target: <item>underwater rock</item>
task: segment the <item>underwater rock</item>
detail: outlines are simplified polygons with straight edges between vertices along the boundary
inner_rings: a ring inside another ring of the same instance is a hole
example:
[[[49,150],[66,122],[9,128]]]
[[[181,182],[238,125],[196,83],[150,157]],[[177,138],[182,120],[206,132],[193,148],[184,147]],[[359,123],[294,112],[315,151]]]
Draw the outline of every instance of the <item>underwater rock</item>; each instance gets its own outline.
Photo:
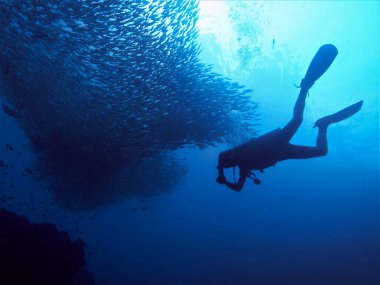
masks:
[[[170,1],[157,0],[149,1],[66,1],[6,0],[0,7],[0,65],[3,69],[0,78],[8,106],[17,114],[16,118],[28,137],[39,159],[39,176],[53,185],[58,198],[68,208],[91,208],[111,202],[121,197],[135,195],[150,195],[154,193],[167,191],[177,184],[184,172],[170,152],[187,145],[208,146],[223,141],[234,128],[230,122],[230,111],[241,113],[241,125],[249,136],[255,132],[254,123],[256,105],[250,98],[250,90],[212,71],[212,67],[199,62],[200,47],[197,41],[198,0]],[[122,190],[113,188],[115,177],[119,178],[123,175],[125,183]],[[175,167],[167,169],[168,163]]]
[[[4,209],[0,209],[0,283],[9,285],[30,284],[48,285],[55,284],[59,285],[80,284],[94,284],[94,277],[84,269],[85,261],[84,244],[81,240],[73,242],[67,233],[58,231],[56,227],[52,224],[32,224],[26,219]],[[81,279],[81,283],[77,282]]]

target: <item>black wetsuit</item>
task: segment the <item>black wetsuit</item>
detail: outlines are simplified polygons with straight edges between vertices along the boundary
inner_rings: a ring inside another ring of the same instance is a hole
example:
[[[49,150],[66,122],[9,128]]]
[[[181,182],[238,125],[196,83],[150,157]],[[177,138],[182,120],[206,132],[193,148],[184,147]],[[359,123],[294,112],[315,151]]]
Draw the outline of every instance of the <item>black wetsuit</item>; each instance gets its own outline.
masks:
[[[247,173],[251,170],[261,170],[271,166],[274,166],[277,162],[282,160],[283,153],[287,143],[283,138],[282,133],[282,129],[278,128],[257,138],[254,138],[246,142],[235,148],[235,155],[237,162],[238,166],[243,173]]]

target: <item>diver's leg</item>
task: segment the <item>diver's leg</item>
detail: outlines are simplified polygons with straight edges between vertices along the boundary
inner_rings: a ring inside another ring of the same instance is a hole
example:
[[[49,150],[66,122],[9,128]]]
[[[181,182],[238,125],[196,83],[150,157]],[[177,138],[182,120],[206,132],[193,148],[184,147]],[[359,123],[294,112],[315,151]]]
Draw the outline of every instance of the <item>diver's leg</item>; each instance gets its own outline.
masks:
[[[293,110],[293,116],[289,123],[282,129],[283,139],[287,142],[289,142],[296,132],[300,126],[303,120],[303,114],[305,106],[305,101],[308,90],[308,89],[301,88],[301,90],[299,94]]]
[[[286,146],[283,159],[302,159],[315,157],[322,156],[326,155],[328,151],[327,136],[327,129],[330,124],[336,123],[346,119],[352,116],[358,112],[361,108],[363,104],[363,101],[360,101],[338,112],[320,119],[315,123],[315,126],[318,127],[318,134],[316,143],[316,147],[300,146],[289,144]]]
[[[301,90],[295,106],[292,120],[284,127],[283,131],[284,135],[284,138],[288,143],[298,129],[302,122],[306,95],[308,91],[315,82],[317,80],[325,73],[331,64],[334,60],[338,52],[335,46],[328,44],[320,47],[316,54],[312,60],[309,66],[305,76],[302,80],[301,85]]]
[[[303,146],[288,144],[286,147],[285,153],[284,155],[284,159],[304,159],[322,156],[326,155],[328,151],[327,132],[327,126],[322,126],[324,127],[319,127],[319,129],[316,142],[316,146],[314,147],[307,146]]]

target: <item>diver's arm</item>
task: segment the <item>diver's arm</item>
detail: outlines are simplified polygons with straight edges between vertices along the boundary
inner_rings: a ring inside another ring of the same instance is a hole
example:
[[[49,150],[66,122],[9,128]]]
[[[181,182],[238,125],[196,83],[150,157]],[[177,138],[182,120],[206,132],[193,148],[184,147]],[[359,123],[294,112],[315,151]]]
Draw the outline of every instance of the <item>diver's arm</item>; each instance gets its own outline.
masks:
[[[231,189],[238,192],[241,191],[244,185],[246,180],[246,176],[242,175],[241,174],[237,183],[232,183],[226,180],[224,184]]]
[[[246,179],[248,175],[248,172],[244,170],[240,169],[240,173],[239,179],[237,183],[232,183],[226,180],[226,179],[223,173],[219,173],[219,177],[217,177],[221,180],[217,182],[224,184],[231,189],[238,192],[241,191],[245,183]]]
[[[226,180],[224,173],[224,169],[218,165],[217,170],[218,168],[218,175],[217,180],[216,178],[217,183],[226,185],[226,186],[235,191],[241,191],[245,183],[246,179],[247,175],[248,177],[248,172],[246,171],[242,171],[240,168],[240,175],[239,179],[237,183],[232,183]]]

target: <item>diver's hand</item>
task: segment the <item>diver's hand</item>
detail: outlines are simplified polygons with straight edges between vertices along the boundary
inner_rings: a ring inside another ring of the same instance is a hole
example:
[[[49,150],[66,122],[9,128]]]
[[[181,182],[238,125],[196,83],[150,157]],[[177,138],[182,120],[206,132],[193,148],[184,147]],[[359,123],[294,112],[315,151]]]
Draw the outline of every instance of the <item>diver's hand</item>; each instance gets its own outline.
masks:
[[[227,181],[224,175],[223,174],[219,174],[216,180],[216,182],[223,185],[224,183],[225,185]]]

